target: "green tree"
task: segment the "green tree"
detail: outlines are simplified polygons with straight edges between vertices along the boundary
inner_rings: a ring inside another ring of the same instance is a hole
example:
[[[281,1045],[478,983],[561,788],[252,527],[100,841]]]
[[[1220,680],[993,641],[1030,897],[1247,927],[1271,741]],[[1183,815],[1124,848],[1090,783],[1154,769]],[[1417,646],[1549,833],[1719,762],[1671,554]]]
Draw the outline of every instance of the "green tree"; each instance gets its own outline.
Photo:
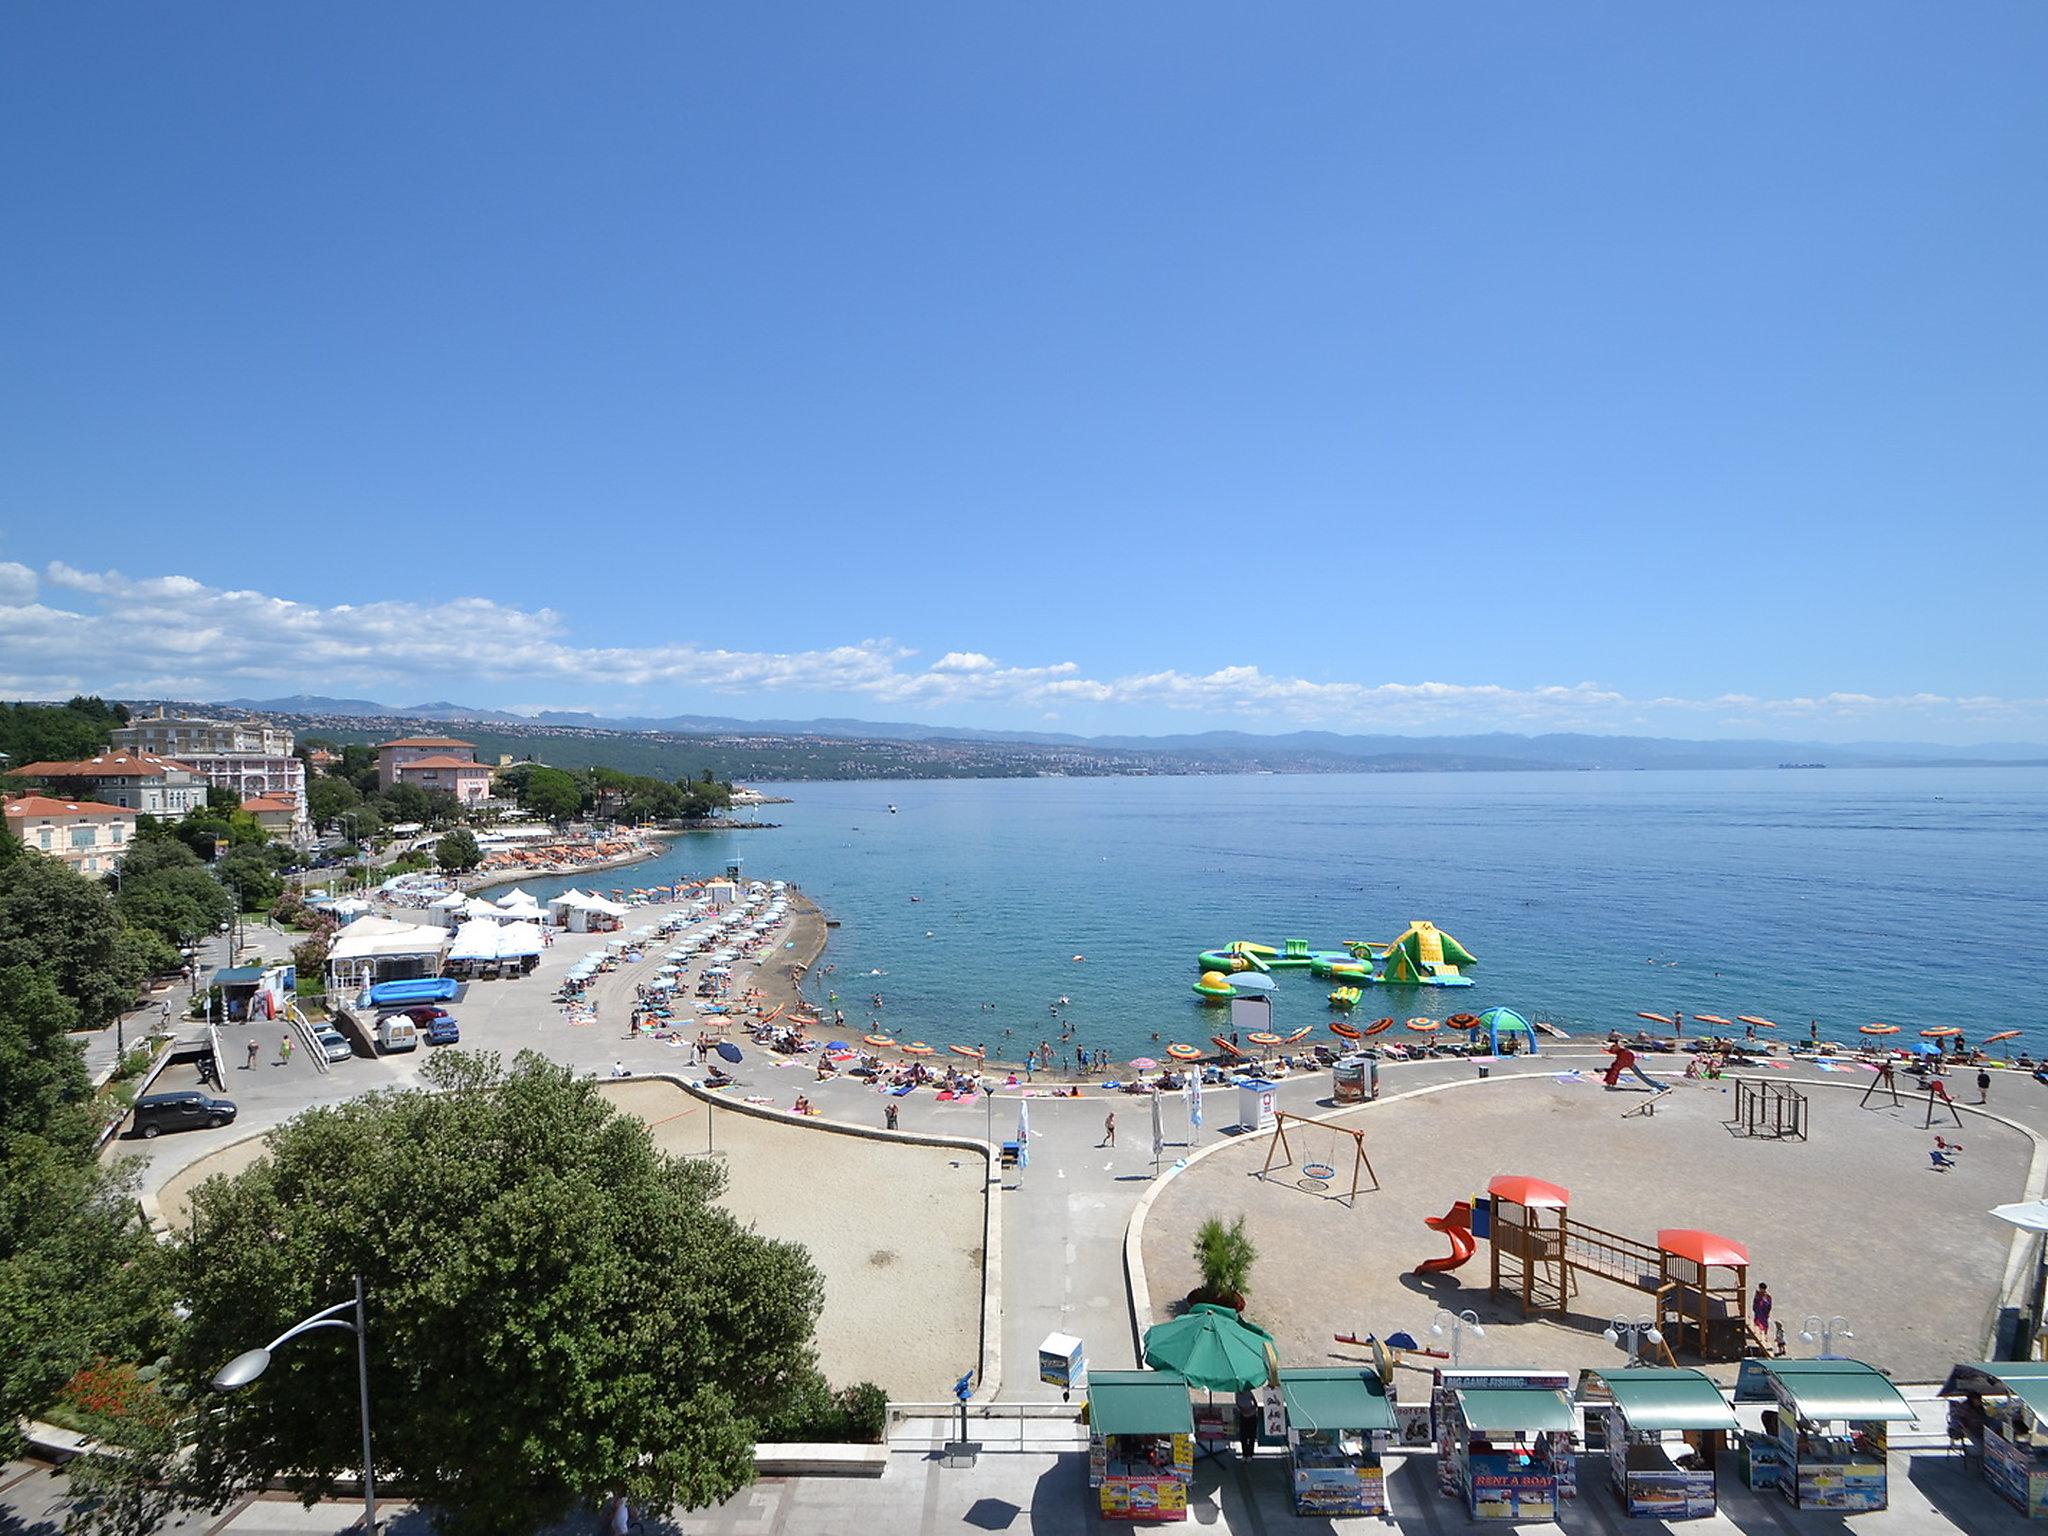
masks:
[[[432,820],[433,804],[427,791],[417,784],[399,783],[379,793],[373,803],[381,809],[388,823],[425,822]]]
[[[342,760],[335,771],[338,776],[347,780],[365,797],[374,794],[379,788],[376,754],[370,746],[358,743],[342,747]]]
[[[13,1442],[17,1419],[46,1405],[69,1378],[98,1354],[127,1355],[151,1344],[164,1316],[161,1286],[164,1270],[121,1175],[102,1169],[93,1158],[92,1093],[79,1049],[67,1036],[79,1012],[43,969],[19,963],[0,967],[0,1169],[0,1442]]]
[[[474,869],[482,862],[483,854],[474,835],[465,829],[458,829],[443,836],[436,845],[436,855],[439,866],[445,873],[458,874]]]
[[[363,1274],[382,1473],[413,1488],[449,1536],[531,1532],[620,1491],[648,1510],[703,1507],[750,1480],[755,1429],[816,1380],[810,1337],[822,1283],[800,1247],[761,1237],[716,1204],[724,1170],[658,1152],[643,1124],[610,1108],[594,1083],[529,1053],[511,1065],[454,1051],[425,1065],[424,1086],[310,1111],[272,1134],[268,1156],[242,1173],[203,1185],[172,1260],[192,1312],[173,1365],[175,1377],[196,1387],[249,1344],[350,1293],[353,1275]],[[201,1432],[193,1470],[218,1499],[272,1477],[316,1498],[358,1460],[351,1351],[316,1336],[300,1342]]]
[[[284,882],[265,847],[245,846],[233,847],[217,864],[218,876],[223,885],[239,892],[242,912],[265,911],[274,904],[284,887]]]
[[[148,930],[172,945],[212,933],[230,914],[233,900],[203,862],[183,843],[169,836],[138,837],[124,858],[115,906],[124,922]]]
[[[575,817],[583,808],[583,790],[573,776],[559,769],[537,767],[525,776],[519,791],[520,805],[531,813],[556,823],[565,822]]]
[[[238,791],[221,786],[214,785],[208,787],[206,794],[206,806],[208,810],[230,815],[241,808],[242,798]]]
[[[112,729],[128,722],[128,710],[95,697],[76,697],[61,706],[21,703],[0,705],[0,752],[8,763],[17,765],[39,761],[70,761],[92,756],[109,745]]]
[[[345,778],[329,774],[320,774],[309,778],[306,788],[309,816],[318,828],[329,827],[341,813],[353,809],[361,803],[361,793]]]
[[[141,974],[135,955],[123,952],[115,910],[104,889],[56,860],[37,856],[19,858],[0,887],[0,967],[25,965],[42,972],[75,1007],[79,1025],[95,1029],[109,1022],[133,1000]]]
[[[84,1414],[95,1448],[67,1464],[65,1474],[71,1506],[65,1520],[65,1536],[156,1536],[183,1507],[196,1501],[197,1491],[188,1488],[184,1447],[188,1437],[178,1406],[150,1390],[132,1393],[133,1403],[120,1413]]]

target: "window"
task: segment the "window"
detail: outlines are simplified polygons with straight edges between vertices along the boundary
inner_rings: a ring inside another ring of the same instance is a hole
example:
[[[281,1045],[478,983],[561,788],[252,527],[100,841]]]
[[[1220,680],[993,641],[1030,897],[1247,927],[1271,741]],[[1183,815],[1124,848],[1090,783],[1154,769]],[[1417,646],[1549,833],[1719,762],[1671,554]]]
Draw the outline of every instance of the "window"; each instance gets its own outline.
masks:
[[[97,840],[96,829],[89,825],[71,827],[70,834],[70,846],[74,849],[89,849],[95,846]]]
[[[53,830],[46,825],[40,829],[40,847],[46,851],[53,847]]]

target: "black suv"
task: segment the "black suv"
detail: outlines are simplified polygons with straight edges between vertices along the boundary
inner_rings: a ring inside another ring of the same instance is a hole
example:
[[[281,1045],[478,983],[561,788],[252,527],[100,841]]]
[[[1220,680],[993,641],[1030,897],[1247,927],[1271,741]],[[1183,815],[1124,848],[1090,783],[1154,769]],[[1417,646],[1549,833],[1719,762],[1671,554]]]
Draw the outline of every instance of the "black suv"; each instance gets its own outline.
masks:
[[[195,1091],[185,1091],[149,1095],[138,1099],[134,1106],[134,1132],[145,1138],[154,1138],[163,1131],[219,1127],[231,1123],[237,1116],[237,1106],[231,1101]]]

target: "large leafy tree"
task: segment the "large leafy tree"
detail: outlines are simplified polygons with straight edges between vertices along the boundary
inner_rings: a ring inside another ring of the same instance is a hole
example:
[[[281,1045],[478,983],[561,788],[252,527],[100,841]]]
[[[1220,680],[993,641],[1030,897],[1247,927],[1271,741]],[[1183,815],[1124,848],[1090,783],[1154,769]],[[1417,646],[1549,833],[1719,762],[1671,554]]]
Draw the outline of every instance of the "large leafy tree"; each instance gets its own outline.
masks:
[[[324,828],[343,812],[351,810],[361,803],[361,794],[348,779],[333,774],[318,774],[309,778],[306,787],[309,814],[315,825]]]
[[[77,697],[62,705],[18,703],[0,705],[0,751],[7,762],[17,764],[51,760],[68,761],[92,756],[110,742],[111,729],[128,721],[128,709],[96,697]]]
[[[474,835],[465,829],[457,829],[441,837],[436,845],[436,856],[439,867],[447,873],[462,873],[476,868],[482,861],[482,851]]]
[[[42,1407],[74,1373],[99,1354],[133,1356],[151,1343],[166,1317],[160,1285],[166,1271],[120,1176],[104,1170],[92,1156],[91,1092],[79,1050],[65,1035],[77,1012],[47,974],[29,965],[0,966],[0,1441],[12,1440],[17,1419]]]
[[[232,898],[206,866],[184,843],[169,835],[153,835],[136,839],[124,858],[115,904],[123,920],[173,944],[210,933],[231,914]]]
[[[547,767],[535,767],[524,776],[517,792],[521,806],[535,815],[559,823],[575,817],[583,807],[583,791],[574,776],[561,770]]]
[[[611,1109],[592,1083],[529,1053],[513,1063],[449,1052],[425,1067],[426,1089],[388,1093],[309,1113],[273,1134],[269,1156],[238,1176],[203,1185],[174,1262],[192,1312],[173,1373],[195,1387],[240,1351],[347,1295],[358,1272],[369,1287],[370,1383],[380,1469],[414,1489],[453,1536],[530,1532],[621,1490],[645,1508],[699,1507],[727,1495],[751,1477],[754,1430],[817,1385],[810,1336],[822,1286],[801,1248],[760,1237],[713,1203],[724,1177],[717,1165],[663,1155],[640,1123]],[[196,1453],[198,1480],[223,1499],[261,1479],[284,1478],[310,1501],[358,1461],[354,1365],[345,1339],[315,1334],[280,1352],[264,1379],[208,1421]]]
[[[0,968],[22,964],[42,972],[75,1007],[80,1026],[102,1027],[133,999],[142,971],[132,947],[122,945],[116,913],[105,889],[55,859],[25,855],[13,862],[0,886]]]

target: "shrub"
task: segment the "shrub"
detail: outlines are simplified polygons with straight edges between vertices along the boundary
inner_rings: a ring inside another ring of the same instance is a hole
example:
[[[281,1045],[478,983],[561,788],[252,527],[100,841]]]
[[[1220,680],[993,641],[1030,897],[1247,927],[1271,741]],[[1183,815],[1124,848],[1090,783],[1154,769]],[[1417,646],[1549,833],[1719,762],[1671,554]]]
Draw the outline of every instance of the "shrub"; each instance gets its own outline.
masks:
[[[758,1439],[768,1443],[881,1443],[886,1427],[887,1392],[871,1382],[863,1382],[837,1392],[832,1391],[822,1375],[816,1375],[795,1390],[788,1405],[780,1415],[757,1426]]]
[[[1241,1213],[1229,1226],[1213,1216],[1204,1220],[1197,1231],[1194,1242],[1194,1254],[1202,1276],[1204,1290],[1218,1296],[1229,1294],[1241,1295],[1247,1290],[1251,1268],[1256,1258],[1256,1249],[1244,1231],[1245,1218]]]

